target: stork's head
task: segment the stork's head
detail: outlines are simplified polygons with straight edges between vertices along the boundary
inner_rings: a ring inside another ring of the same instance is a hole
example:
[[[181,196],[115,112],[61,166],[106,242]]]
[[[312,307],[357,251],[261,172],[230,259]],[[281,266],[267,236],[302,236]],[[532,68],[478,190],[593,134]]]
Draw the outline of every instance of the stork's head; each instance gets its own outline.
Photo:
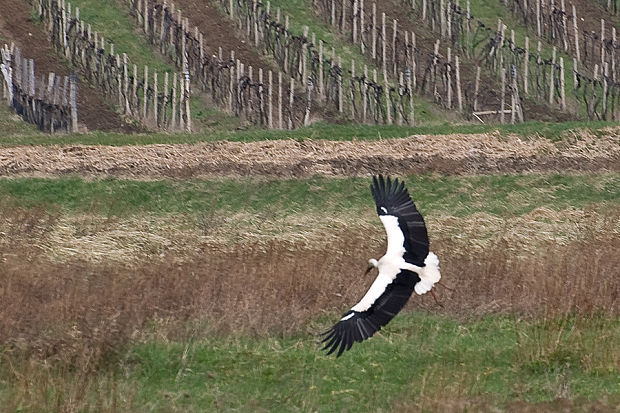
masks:
[[[378,268],[378,262],[376,259],[372,258],[368,260],[368,267],[365,273],[366,274],[372,270],[374,268]]]

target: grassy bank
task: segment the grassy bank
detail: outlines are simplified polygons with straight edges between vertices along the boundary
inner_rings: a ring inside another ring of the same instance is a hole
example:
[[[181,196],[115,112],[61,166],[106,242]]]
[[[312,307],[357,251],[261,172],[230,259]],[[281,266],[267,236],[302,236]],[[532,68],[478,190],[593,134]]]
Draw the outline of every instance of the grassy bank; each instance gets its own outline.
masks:
[[[563,135],[577,129],[586,129],[598,134],[605,134],[604,128],[616,126],[616,123],[599,121],[593,122],[575,122],[560,123],[527,122],[522,124],[508,125],[481,125],[477,124],[457,125],[445,123],[414,127],[391,125],[372,126],[366,125],[336,125],[320,123],[290,131],[284,130],[268,130],[251,127],[245,130],[236,130],[225,121],[221,127],[216,125],[207,131],[190,134],[173,134],[161,133],[139,134],[125,134],[101,132],[97,131],[85,134],[73,134],[49,136],[36,133],[28,133],[28,128],[18,133],[0,136],[0,146],[71,144],[100,145],[111,145],[116,146],[131,145],[192,143],[225,140],[245,142],[280,139],[372,140],[405,137],[416,135],[495,133],[501,136],[512,134],[524,137],[541,136],[554,141],[561,139]]]
[[[178,343],[150,339],[129,347],[115,363],[92,375],[53,367],[42,373],[19,363],[10,366],[4,356],[0,365],[5,386],[0,393],[0,403],[11,411],[65,410],[69,406],[76,410],[156,412],[173,411],[406,411],[498,411],[531,408],[548,411],[585,410],[611,411],[620,401],[620,352],[614,344],[620,340],[620,321],[616,318],[570,316],[532,320],[501,316],[465,321],[422,313],[410,313],[399,316],[379,335],[335,359],[319,352],[315,337],[310,335],[262,338],[238,337],[204,337],[198,333]],[[327,323],[324,318],[313,327]]]
[[[235,179],[178,181],[85,180],[78,178],[41,179],[35,178],[0,179],[0,197],[6,205],[17,207],[35,207],[44,208],[52,212],[60,210],[71,213],[89,213],[122,216],[146,213],[163,214],[195,214],[213,211],[232,213],[269,211],[283,215],[298,213],[355,214],[366,210],[372,211],[373,204],[368,189],[370,178],[316,178],[297,180]],[[541,174],[515,175],[452,176],[420,175],[405,177],[408,188],[423,212],[435,215],[446,213],[457,216],[465,216],[476,213],[486,213],[504,216],[521,215],[542,207],[554,210],[583,207],[589,204],[620,203],[620,175],[613,173],[600,174],[550,175]]]

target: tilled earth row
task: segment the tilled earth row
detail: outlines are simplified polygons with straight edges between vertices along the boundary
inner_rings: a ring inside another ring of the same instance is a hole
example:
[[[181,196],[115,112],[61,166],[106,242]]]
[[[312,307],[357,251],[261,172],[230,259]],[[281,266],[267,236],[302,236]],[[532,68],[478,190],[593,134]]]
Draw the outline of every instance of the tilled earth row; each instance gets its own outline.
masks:
[[[504,137],[492,134],[452,135],[430,135],[373,141],[277,140],[246,143],[223,141],[192,144],[166,144],[116,147],[112,146],[60,145],[0,148],[0,176],[43,176],[76,175],[91,177],[118,177],[134,179],[145,179],[242,176],[290,177],[300,178],[316,175],[341,176],[356,176],[374,173],[409,174],[418,173],[473,174],[547,172],[579,172],[620,171],[620,127],[606,129],[604,136],[595,136],[587,132],[579,132],[555,144],[544,138],[522,139],[516,136]]]

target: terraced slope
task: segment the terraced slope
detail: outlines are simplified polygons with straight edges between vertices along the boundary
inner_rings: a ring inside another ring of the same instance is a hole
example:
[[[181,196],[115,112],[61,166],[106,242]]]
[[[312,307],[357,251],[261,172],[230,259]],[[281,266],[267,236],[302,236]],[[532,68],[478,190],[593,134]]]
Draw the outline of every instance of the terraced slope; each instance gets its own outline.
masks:
[[[0,43],[13,42],[22,48],[23,57],[34,59],[37,74],[52,72],[64,76],[69,75],[70,70],[60,57],[51,46],[47,34],[42,26],[34,23],[31,18],[30,7],[27,2],[20,0],[0,0]],[[96,130],[126,132],[137,131],[136,127],[126,124],[121,118],[106,102],[98,91],[83,81],[79,83],[78,97],[79,122],[88,130]]]

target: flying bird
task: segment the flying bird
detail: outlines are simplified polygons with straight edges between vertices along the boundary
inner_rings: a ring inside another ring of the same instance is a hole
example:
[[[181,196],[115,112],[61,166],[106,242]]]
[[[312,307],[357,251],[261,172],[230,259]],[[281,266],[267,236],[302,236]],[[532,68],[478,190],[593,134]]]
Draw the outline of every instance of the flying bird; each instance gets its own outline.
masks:
[[[351,348],[354,342],[361,342],[371,337],[391,320],[405,305],[414,291],[419,295],[429,292],[441,278],[438,258],[434,253],[429,251],[429,243],[427,231],[423,217],[417,209],[402,181],[379,175],[374,177],[370,189],[376,204],[376,209],[387,233],[387,252],[378,260],[370,258],[367,273],[374,268],[379,269],[379,274],[363,298],[345,314],[334,326],[324,333],[324,337],[321,342],[325,344],[322,350],[328,350],[327,355],[337,351],[337,357]]]

